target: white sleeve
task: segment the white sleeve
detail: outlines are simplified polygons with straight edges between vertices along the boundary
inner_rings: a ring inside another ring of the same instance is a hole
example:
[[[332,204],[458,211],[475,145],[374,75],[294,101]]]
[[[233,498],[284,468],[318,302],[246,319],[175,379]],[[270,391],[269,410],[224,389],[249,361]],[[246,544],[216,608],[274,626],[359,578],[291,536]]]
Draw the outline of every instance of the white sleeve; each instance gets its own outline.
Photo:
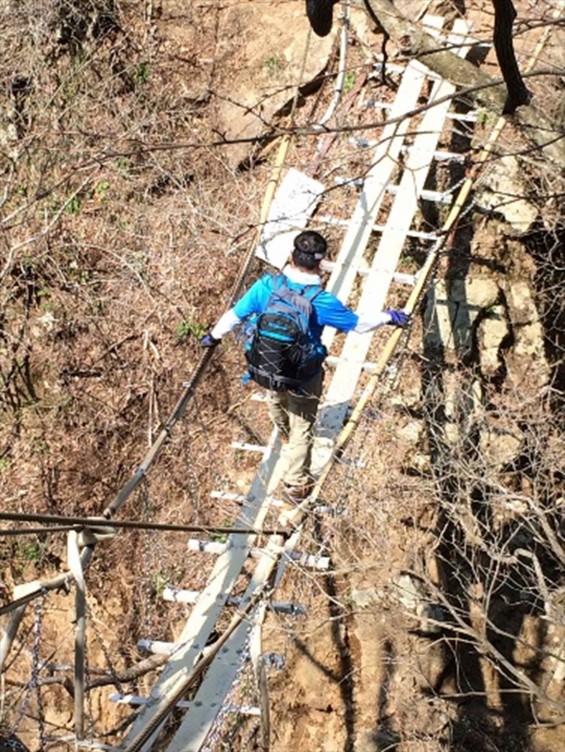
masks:
[[[360,333],[368,332],[387,324],[391,324],[391,316],[387,312],[372,312],[369,314],[364,314],[359,316],[358,322],[354,330],[355,332]]]
[[[232,308],[222,315],[210,333],[213,338],[220,340],[228,333],[232,331],[237,325],[241,323],[241,320],[234,312]]]

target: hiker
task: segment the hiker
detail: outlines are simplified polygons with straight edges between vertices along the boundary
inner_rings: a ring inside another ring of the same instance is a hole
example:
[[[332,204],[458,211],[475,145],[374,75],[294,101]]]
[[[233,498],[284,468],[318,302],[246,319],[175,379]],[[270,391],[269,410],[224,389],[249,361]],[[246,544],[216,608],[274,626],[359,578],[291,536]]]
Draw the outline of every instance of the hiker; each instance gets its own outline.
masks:
[[[280,432],[286,464],[284,479],[285,495],[291,502],[299,502],[308,496],[312,486],[312,478],[309,473],[313,438],[313,430],[322,391],[323,370],[322,365],[327,353],[321,339],[324,326],[332,326],[341,331],[368,332],[386,324],[406,326],[409,316],[402,310],[375,311],[368,315],[359,316],[321,286],[320,265],[327,252],[327,241],[317,232],[305,231],[296,236],[290,261],[279,275],[267,274],[260,278],[236,304],[220,318],[216,325],[200,341],[201,347],[214,347],[229,332],[242,323],[247,336],[246,354],[251,378],[269,389],[268,398],[271,417]],[[304,335],[297,338],[293,330],[303,325]],[[292,348],[291,365],[287,355]]]

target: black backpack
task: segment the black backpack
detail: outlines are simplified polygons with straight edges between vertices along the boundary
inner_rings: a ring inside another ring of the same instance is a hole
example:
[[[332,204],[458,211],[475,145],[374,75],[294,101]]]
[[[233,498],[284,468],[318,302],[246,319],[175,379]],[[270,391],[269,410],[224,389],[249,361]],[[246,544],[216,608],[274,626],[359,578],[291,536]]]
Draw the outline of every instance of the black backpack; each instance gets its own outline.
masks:
[[[312,302],[322,290],[318,285],[308,285],[299,292],[289,289],[284,274],[273,278],[273,289],[263,312],[247,325],[245,353],[250,377],[260,385],[274,391],[283,391],[299,389],[311,380],[320,370],[327,353],[326,348],[312,339],[309,328],[312,311]]]

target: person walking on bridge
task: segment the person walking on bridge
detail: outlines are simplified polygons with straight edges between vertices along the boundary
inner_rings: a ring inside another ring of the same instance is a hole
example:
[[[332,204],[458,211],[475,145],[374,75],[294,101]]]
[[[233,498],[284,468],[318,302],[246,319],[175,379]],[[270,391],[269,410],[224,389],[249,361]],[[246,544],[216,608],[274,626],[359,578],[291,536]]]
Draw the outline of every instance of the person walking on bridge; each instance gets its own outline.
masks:
[[[323,362],[327,352],[321,340],[324,327],[331,326],[343,332],[365,333],[386,325],[406,326],[409,318],[405,311],[389,309],[359,316],[331,293],[322,288],[321,263],[327,253],[327,243],[323,236],[313,231],[304,231],[295,237],[291,259],[280,274],[262,276],[200,341],[201,347],[215,347],[226,334],[242,324],[246,335],[246,354],[251,378],[267,388],[270,414],[281,435],[285,465],[283,480],[286,498],[296,504],[308,497],[313,481],[310,469],[314,426],[322,392]]]

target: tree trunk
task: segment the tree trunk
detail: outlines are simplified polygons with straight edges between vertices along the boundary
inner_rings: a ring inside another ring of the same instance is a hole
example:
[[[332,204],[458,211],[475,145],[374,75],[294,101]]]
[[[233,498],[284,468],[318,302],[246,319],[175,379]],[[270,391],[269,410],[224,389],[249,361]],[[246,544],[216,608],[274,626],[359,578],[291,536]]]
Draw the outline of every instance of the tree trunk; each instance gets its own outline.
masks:
[[[479,87],[469,95],[482,105],[489,109],[501,112],[505,112],[505,87],[503,82],[498,82],[466,60],[459,57],[450,51],[438,49],[438,42],[401,14],[389,0],[363,0],[369,14],[397,44],[402,40],[401,46],[404,51],[409,46],[411,56],[418,59],[433,71],[460,88]],[[522,106],[514,113],[514,120],[523,127],[526,134],[540,150],[541,155],[559,164],[562,162],[562,144],[560,140],[564,135],[559,126],[551,122],[531,106]]]
[[[517,62],[513,46],[512,29],[513,23],[517,15],[512,0],[493,0],[495,18],[493,40],[498,61],[502,74],[507,86],[507,97],[503,109],[503,114],[513,114],[518,107],[529,103],[532,95],[525,86]]]

